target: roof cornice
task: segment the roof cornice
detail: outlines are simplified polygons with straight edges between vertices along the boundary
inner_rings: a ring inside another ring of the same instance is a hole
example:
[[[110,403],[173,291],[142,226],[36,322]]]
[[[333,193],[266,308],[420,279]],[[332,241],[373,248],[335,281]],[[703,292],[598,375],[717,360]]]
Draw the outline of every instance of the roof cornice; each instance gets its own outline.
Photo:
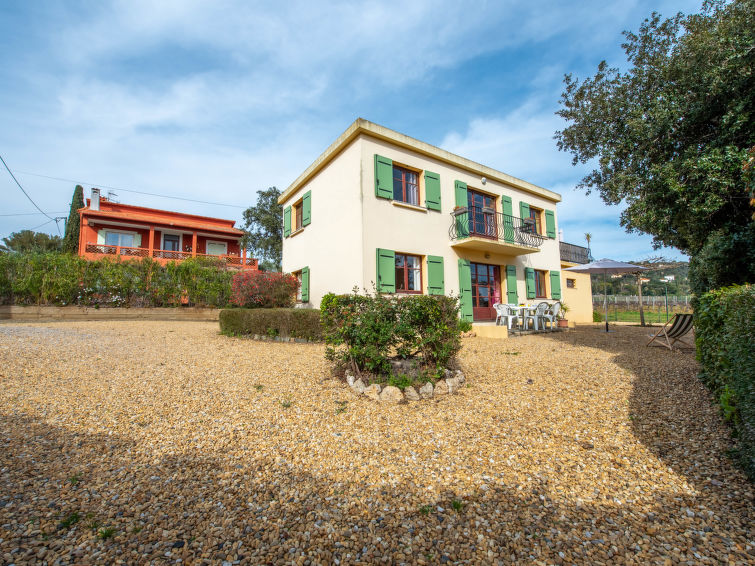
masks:
[[[381,140],[428,157],[434,158],[474,174],[509,185],[521,190],[555,202],[561,202],[561,195],[557,193],[504,173],[390,129],[361,118],[357,118],[278,198],[278,204],[283,204],[298,190],[355,140],[362,135]]]

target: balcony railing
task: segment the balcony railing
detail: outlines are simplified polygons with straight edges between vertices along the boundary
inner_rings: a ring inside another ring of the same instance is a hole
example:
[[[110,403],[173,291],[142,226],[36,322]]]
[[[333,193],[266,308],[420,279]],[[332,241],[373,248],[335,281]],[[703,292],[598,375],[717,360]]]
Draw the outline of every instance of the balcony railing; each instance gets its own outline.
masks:
[[[254,269],[257,265],[257,260],[253,258],[242,257],[234,255],[215,255],[169,250],[165,250],[153,249],[151,257],[156,259],[180,261],[194,257],[201,257],[212,258],[224,261],[228,266],[246,269]],[[124,256],[136,258],[143,257],[150,257],[150,250],[147,248],[127,247],[98,244],[87,244],[85,248],[86,253],[109,256]]]
[[[488,239],[531,248],[539,248],[548,237],[537,233],[534,222],[529,219],[523,220],[517,217],[496,212],[491,209],[478,207],[458,209],[452,213],[452,221],[449,230],[449,236],[452,241],[475,237]]]
[[[592,259],[589,248],[563,242],[560,242],[560,259],[562,261],[580,264],[585,264],[591,262]]]

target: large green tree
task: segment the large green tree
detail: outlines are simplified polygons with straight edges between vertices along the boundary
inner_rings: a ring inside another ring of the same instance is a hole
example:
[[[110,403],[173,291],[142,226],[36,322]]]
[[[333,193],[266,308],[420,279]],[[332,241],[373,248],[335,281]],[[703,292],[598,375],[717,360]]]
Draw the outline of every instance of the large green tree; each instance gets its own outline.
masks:
[[[656,13],[642,23],[638,33],[625,32],[624,49],[628,59],[627,69],[610,68],[604,60],[593,77],[581,81],[567,74],[558,114],[567,121],[567,127],[555,134],[559,149],[572,153],[574,163],[595,164],[579,185],[587,190],[596,189],[607,204],[625,204],[620,223],[628,230],[652,234],[655,246],[672,246],[692,256],[702,251],[713,232],[747,237],[754,232],[747,227],[752,220],[747,183],[744,177],[748,151],[755,143],[755,0],[736,0],[730,3],[706,1],[701,14],[664,19]],[[739,278],[753,278],[755,266]]]
[[[0,245],[0,252],[10,253],[11,252],[20,253],[41,252],[60,251],[62,246],[62,239],[58,236],[51,236],[45,233],[35,232],[31,230],[23,230],[21,231],[12,233],[10,236],[2,239],[4,245]]]
[[[242,244],[256,257],[260,260],[262,268],[271,271],[280,271],[282,255],[282,206],[277,202],[281,192],[275,187],[271,187],[265,190],[257,190],[257,203],[243,212],[244,223],[243,228],[246,233],[242,240]]]
[[[72,198],[69,215],[66,225],[65,234],[63,240],[63,251],[71,253],[77,253],[79,240],[80,228],[80,218],[77,211],[84,207],[83,188],[81,185],[76,185]]]

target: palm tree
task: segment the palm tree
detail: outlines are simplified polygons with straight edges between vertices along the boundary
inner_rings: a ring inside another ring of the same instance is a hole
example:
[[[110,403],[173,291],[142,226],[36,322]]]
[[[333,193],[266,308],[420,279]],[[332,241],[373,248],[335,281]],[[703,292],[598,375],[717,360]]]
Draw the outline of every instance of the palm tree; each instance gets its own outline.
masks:
[[[588,251],[588,259],[592,259],[591,258],[590,244],[592,239],[592,233],[588,232],[584,234],[585,239],[586,239]]]

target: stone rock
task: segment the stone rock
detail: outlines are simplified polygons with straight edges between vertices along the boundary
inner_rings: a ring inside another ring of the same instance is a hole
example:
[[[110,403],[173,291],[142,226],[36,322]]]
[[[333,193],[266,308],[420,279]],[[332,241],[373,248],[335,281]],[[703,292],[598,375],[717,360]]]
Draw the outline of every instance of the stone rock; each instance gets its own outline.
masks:
[[[454,378],[449,378],[444,380],[448,388],[448,393],[451,394],[456,392],[460,388],[461,384],[459,383],[457,378],[453,377]]]
[[[364,393],[367,397],[376,401],[379,400],[381,390],[381,386],[378,384],[372,384],[364,389]]]
[[[358,394],[362,394],[365,392],[365,388],[366,388],[361,378],[354,381],[354,382],[351,386],[352,390],[353,390]]]
[[[347,383],[350,387],[354,385],[355,381],[355,376],[352,374],[347,372],[346,375],[346,379]]]
[[[389,385],[382,389],[379,397],[381,402],[394,403],[400,403],[404,398],[403,394],[400,389],[394,386]]]
[[[464,384],[466,382],[466,378],[464,373],[460,370],[456,370],[455,375],[460,384]]]
[[[446,380],[439,380],[436,384],[434,390],[434,395],[444,395],[449,393],[449,388]]]
[[[434,388],[432,383],[428,382],[419,389],[419,394],[422,399],[428,399],[432,397],[434,392]]]
[[[419,395],[414,387],[410,386],[409,386],[405,388],[404,393],[405,398],[409,401],[417,401],[420,399],[420,395]]]
[[[411,377],[416,377],[419,373],[419,365],[416,359],[402,359],[393,359],[389,360],[391,370],[394,375],[405,375]]]
[[[446,379],[453,377],[453,373],[448,369],[446,368],[442,371],[444,371],[444,375]]]

